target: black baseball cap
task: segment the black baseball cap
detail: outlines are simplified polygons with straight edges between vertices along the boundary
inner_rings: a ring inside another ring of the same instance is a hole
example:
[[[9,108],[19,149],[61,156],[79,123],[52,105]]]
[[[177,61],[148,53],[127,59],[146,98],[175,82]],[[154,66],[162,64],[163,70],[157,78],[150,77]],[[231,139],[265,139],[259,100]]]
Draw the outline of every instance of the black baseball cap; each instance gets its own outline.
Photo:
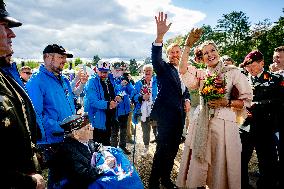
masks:
[[[0,0],[0,21],[2,20],[7,22],[8,23],[8,27],[10,28],[14,27],[18,27],[22,25],[22,23],[16,19],[12,17],[10,17],[9,13],[6,11],[5,4],[3,1],[4,0]]]
[[[66,55],[68,59],[69,58],[73,58],[73,54],[67,52],[63,47],[56,44],[54,44],[46,46],[44,50],[43,49],[43,54],[48,53],[55,53],[63,55]]]

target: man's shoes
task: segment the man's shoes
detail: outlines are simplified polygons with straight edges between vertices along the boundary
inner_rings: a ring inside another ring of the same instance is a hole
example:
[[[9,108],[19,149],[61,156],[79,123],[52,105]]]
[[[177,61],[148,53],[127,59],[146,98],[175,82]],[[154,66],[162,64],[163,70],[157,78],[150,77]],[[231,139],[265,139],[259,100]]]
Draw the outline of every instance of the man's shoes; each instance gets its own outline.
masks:
[[[162,188],[167,189],[178,189],[178,188],[175,184],[170,181],[166,181],[168,182],[163,182],[161,183],[162,187]]]
[[[156,143],[156,139],[152,140],[151,139],[150,143]]]
[[[129,155],[132,153],[125,147],[119,147],[123,150],[124,154]]]

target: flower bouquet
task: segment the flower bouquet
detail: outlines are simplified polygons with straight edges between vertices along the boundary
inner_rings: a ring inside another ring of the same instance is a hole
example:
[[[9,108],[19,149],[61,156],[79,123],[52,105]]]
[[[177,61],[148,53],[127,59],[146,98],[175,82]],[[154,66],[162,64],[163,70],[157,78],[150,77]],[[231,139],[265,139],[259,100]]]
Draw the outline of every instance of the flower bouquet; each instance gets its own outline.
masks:
[[[201,91],[200,90],[200,95],[204,98],[205,102],[207,102],[211,100],[216,100],[224,97],[226,92],[226,87],[225,89],[226,84],[225,77],[223,80],[219,75],[215,74],[207,74],[204,81],[204,85]]]
[[[151,92],[150,86],[149,88],[147,84],[144,84],[141,88],[140,93],[142,96],[146,94],[148,94],[148,96]]]

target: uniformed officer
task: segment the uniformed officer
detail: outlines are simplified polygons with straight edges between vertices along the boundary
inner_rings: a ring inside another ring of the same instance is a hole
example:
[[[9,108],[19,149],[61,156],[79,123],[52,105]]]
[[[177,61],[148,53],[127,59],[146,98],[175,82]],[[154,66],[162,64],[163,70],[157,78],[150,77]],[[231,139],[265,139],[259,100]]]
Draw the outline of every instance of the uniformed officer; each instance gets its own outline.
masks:
[[[280,117],[283,111],[283,106],[284,84],[282,76],[264,70],[264,61],[262,53],[256,50],[249,53],[242,64],[249,73],[249,79],[254,92],[253,104],[250,110],[251,116],[249,121],[250,126],[250,132],[246,141],[250,141],[247,143],[243,143],[242,162],[242,168],[246,167],[252,153],[253,147],[255,147],[258,159],[258,164],[260,173],[260,177],[257,184],[259,188],[275,188],[277,184],[277,180],[278,160],[276,144],[277,139],[275,133],[279,128],[281,121]],[[244,170],[242,174],[242,180],[247,181],[247,170]],[[244,137],[241,142],[245,142]],[[247,146],[249,142],[249,146]]]

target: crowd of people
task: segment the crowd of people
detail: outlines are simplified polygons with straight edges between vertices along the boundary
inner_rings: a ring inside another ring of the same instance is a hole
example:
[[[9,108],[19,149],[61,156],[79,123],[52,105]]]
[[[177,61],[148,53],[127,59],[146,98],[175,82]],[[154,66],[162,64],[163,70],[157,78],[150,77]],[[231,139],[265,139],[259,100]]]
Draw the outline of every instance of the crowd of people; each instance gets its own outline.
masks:
[[[167,23],[167,14],[160,12],[155,18],[157,29],[156,39],[152,44],[152,64],[144,64],[141,79],[134,82],[124,62],[112,63],[106,60],[98,60],[94,74],[90,75],[82,67],[72,81],[62,74],[64,65],[73,55],[57,44],[47,45],[43,51],[43,63],[36,72],[24,65],[18,72],[16,64],[11,61],[13,52],[11,39],[17,37],[11,28],[22,26],[21,22],[10,16],[6,9],[4,1],[0,1],[0,146],[5,155],[1,155],[1,188],[33,188],[37,189],[70,188],[144,188],[137,172],[126,156],[131,154],[131,150],[127,149],[126,142],[132,142],[132,123],[137,124],[141,122],[144,147],[143,153],[137,155],[146,156],[149,152],[150,134],[152,129],[156,146],[149,182],[149,189],[165,188],[170,189],[176,188],[245,189],[253,188],[249,185],[248,172],[248,163],[255,148],[258,160],[259,176],[256,188],[283,188],[283,179],[280,174],[283,167],[283,128],[281,124],[281,117],[284,112],[284,45],[274,49],[273,62],[267,71],[264,67],[264,58],[261,52],[257,50],[250,51],[238,68],[233,59],[226,55],[221,57],[216,44],[212,41],[206,41],[192,49],[203,34],[201,29],[192,29],[186,39],[184,48],[175,43],[169,45],[166,50],[168,61],[162,59],[164,37],[171,27],[171,23]],[[171,173],[179,146],[184,141],[184,147],[176,181],[171,180]],[[194,63],[188,64],[190,50],[194,51]],[[42,170],[48,168],[48,183],[41,174]],[[76,106],[77,97],[84,98],[81,108]]]

